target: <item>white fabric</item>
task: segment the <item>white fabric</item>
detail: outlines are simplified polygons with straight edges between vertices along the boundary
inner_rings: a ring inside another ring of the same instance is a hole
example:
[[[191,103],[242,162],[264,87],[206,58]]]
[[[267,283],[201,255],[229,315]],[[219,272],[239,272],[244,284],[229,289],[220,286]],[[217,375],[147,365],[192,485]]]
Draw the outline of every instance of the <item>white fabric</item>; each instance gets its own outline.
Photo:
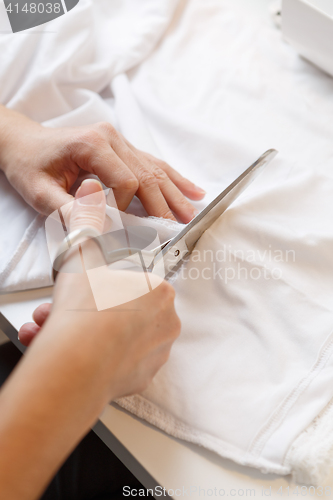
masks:
[[[224,216],[220,218],[200,240],[194,253],[175,283],[177,293],[176,306],[182,322],[182,334],[173,347],[170,359],[143,394],[120,400],[119,404],[173,435],[202,445],[237,462],[280,474],[294,473],[296,479],[310,483],[323,478],[331,465],[328,446],[319,446],[324,433],[315,434],[321,457],[320,473],[314,473],[316,454],[312,455],[311,432],[304,432],[317,416],[328,434],[333,432],[329,411],[324,411],[333,397],[333,289],[332,285],[333,249],[332,203],[333,180],[332,102],[333,80],[300,58],[284,43],[269,17],[262,23],[236,8],[232,0],[192,0],[180,3],[162,41],[156,45],[171,18],[172,10],[160,1],[141,2],[144,22],[135,22],[136,36],[121,37],[121,50],[110,51],[108,47],[116,47],[124,26],[114,18],[112,36],[101,36],[95,56],[87,48],[87,41],[96,40],[86,26],[92,21],[90,2],[85,2],[71,14],[78,17],[78,29],[67,57],[55,47],[68,43],[69,17],[56,21],[58,32],[53,43],[37,46],[32,35],[21,42],[18,37],[0,75],[18,73],[18,68],[29,68],[27,76],[20,74],[2,90],[2,101],[53,126],[91,122],[100,119],[112,119],[134,145],[155,153],[156,149],[164,159],[208,191],[207,200],[197,205],[202,207],[266,149],[274,147],[281,151],[278,157]],[[47,54],[49,71],[41,78],[36,66],[13,65],[14,56],[22,58],[22,42],[29,54]],[[97,95],[115,75],[138,65],[127,74],[113,81],[117,118]],[[22,232],[34,221],[30,209],[20,208],[17,217],[23,217]],[[129,112],[130,103],[139,104],[147,129],[143,130],[140,111]],[[54,95],[54,105],[45,105],[47,95]],[[30,278],[22,271],[24,287]]]

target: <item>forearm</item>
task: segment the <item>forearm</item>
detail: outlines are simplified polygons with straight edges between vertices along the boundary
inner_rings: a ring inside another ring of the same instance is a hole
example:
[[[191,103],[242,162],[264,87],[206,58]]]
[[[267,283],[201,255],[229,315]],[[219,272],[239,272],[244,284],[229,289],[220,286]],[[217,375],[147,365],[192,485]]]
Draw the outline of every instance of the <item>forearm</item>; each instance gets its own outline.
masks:
[[[96,384],[96,377],[89,359],[94,357],[91,344],[78,345],[77,351],[73,353],[72,331],[67,331],[59,325],[61,332],[46,329],[30,348],[28,354],[4,387],[0,397],[0,497],[15,500],[35,499],[39,496],[63,461],[97,419],[107,401],[100,396],[103,392]],[[67,343],[62,340],[66,337],[69,339]]]

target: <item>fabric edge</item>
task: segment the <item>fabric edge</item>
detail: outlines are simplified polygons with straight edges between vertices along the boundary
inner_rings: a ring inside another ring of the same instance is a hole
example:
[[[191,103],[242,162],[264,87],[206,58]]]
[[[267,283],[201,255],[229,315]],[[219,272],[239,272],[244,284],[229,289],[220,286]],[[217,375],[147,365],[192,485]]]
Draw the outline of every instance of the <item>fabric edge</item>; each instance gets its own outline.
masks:
[[[295,482],[299,484],[318,486],[324,483],[333,467],[333,398],[330,402],[313,421],[294,441],[288,451],[284,463],[292,472],[292,477]]]
[[[140,395],[134,395],[115,400],[116,404],[138,417],[144,420],[170,435],[174,437],[203,447],[217,454],[222,457],[233,461],[240,465],[259,469],[262,473],[267,474],[287,475],[291,473],[290,468],[286,465],[277,465],[264,459],[249,461],[245,456],[245,452],[239,450],[224,441],[206,433],[190,427],[166,412]]]

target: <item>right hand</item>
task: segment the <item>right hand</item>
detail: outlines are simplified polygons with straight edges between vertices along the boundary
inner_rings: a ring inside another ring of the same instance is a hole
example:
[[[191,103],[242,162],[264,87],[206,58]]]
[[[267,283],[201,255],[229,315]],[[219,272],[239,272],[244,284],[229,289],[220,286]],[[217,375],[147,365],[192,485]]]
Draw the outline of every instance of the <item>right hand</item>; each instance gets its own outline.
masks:
[[[70,273],[60,272],[55,286],[54,301],[49,315],[24,356],[12,374],[1,389],[0,398],[0,497],[21,500],[39,498],[49,482],[65,459],[96,421],[107,404],[113,399],[142,391],[149,383],[157,371],[167,359],[173,342],[179,334],[180,324],[174,308],[174,290],[165,281],[147,294],[120,306],[98,312],[89,284],[86,272]],[[83,196],[85,190],[95,191],[101,197],[98,206],[81,206],[75,203],[72,212],[73,227],[92,225],[102,231],[105,206],[105,198],[99,183],[90,180],[85,183],[77,193],[77,197]],[[124,271],[111,271],[105,267],[105,274],[114,286],[108,291],[111,295],[128,291],[128,287],[136,286],[140,273]],[[88,258],[101,259],[98,248],[91,239],[83,245],[88,249]],[[76,259],[75,246],[67,256],[69,260]]]
[[[33,324],[23,325],[18,336],[27,345],[38,332],[37,338],[32,345],[51,341],[75,369],[75,377],[79,377],[81,385],[85,381],[87,394],[100,392],[102,406],[111,400],[122,396],[139,392],[145,389],[161,366],[167,361],[172,344],[180,332],[180,322],[174,308],[174,299],[175,295],[173,287],[164,281],[149,293],[115,308],[97,312],[95,303],[86,273],[68,273],[60,272],[57,279],[52,307],[45,305],[38,307],[34,316],[39,325]],[[71,229],[89,225],[102,232],[105,212],[105,198],[100,183],[88,179],[77,192],[76,199],[95,192],[100,202],[98,206],[87,205],[82,207],[76,201],[72,210]],[[126,271],[112,271],[105,269],[109,273],[108,278],[113,284],[114,293],[121,293],[136,285],[137,280],[142,280],[142,274]],[[101,258],[100,250],[93,241],[86,242],[93,258]],[[158,278],[150,274],[150,280]],[[69,259],[77,258],[74,254]],[[43,330],[38,333],[41,325]]]

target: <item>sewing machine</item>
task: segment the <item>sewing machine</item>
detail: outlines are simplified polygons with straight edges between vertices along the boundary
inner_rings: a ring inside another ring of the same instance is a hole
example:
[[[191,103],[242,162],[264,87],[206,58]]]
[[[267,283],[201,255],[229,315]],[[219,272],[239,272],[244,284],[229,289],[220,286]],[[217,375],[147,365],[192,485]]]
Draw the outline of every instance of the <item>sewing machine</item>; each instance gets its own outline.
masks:
[[[282,29],[284,38],[297,49],[300,54],[326,72],[333,76],[333,4],[332,0],[283,0],[282,7]]]

